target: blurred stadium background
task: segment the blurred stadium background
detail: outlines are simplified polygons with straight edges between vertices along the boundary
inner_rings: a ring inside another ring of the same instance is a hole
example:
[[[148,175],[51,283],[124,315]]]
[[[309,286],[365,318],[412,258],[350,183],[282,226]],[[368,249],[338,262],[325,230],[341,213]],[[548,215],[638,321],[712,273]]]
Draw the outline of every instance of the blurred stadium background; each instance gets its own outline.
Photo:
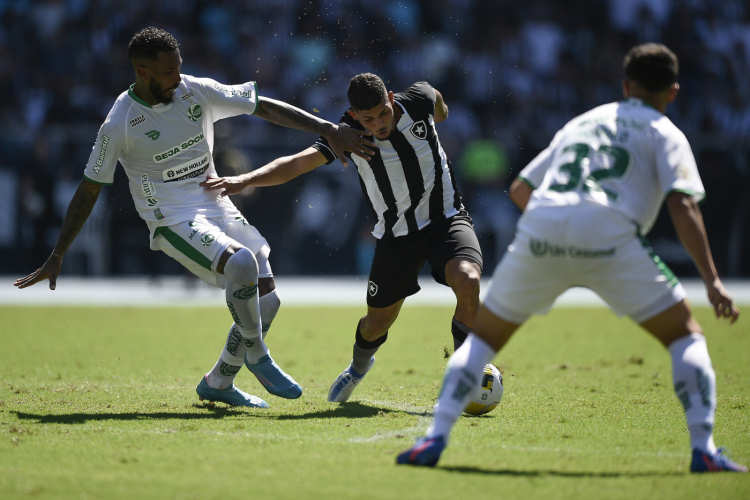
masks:
[[[180,40],[185,74],[211,77],[228,84],[257,80],[260,95],[283,100],[335,122],[347,106],[345,92],[350,76],[367,70],[381,75],[390,91],[400,91],[415,81],[426,80],[443,93],[451,115],[437,130],[454,167],[465,202],[476,224],[489,273],[512,237],[517,212],[504,193],[512,179],[568,119],[595,106],[621,98],[621,60],[630,46],[649,41],[666,43],[680,58],[682,92],[667,114],[691,141],[707,193],[704,214],[719,273],[728,278],[750,278],[750,129],[750,4],[745,0],[529,0],[231,0],[0,0],[0,87],[5,98],[0,113],[0,273],[20,277],[37,268],[49,254],[99,128],[116,97],[132,83],[134,77],[125,52],[132,34],[151,24],[169,30]],[[285,185],[247,192],[233,200],[273,246],[272,263],[276,275],[367,275],[375,240],[369,234],[373,223],[362,200],[356,173],[337,162]],[[63,263],[63,276],[184,276],[182,268],[163,254],[148,249],[148,231],[133,207],[124,173],[119,169],[113,186],[105,189],[93,214]],[[220,176],[243,172],[314,143],[314,136],[273,126],[258,118],[240,117],[217,123],[215,157]],[[678,241],[664,212],[649,237],[656,251],[683,278],[697,275]]]

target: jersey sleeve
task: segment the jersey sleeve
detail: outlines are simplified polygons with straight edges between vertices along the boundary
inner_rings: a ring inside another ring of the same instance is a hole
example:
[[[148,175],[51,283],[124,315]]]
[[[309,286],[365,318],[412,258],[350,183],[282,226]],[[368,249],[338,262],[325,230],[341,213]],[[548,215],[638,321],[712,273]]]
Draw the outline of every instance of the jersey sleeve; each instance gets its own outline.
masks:
[[[193,80],[201,89],[205,96],[206,101],[210,106],[214,122],[222,119],[245,114],[254,114],[257,108],[258,102],[257,84],[253,81],[238,85],[225,85],[209,78],[197,78]]]
[[[545,175],[551,164],[557,144],[562,136],[561,130],[556,135],[550,145],[538,154],[519,174],[517,178],[530,186],[533,190],[538,188],[541,185]]]
[[[311,147],[322,153],[326,159],[326,164],[331,164],[337,157],[330,146],[328,140],[321,135],[316,142]],[[346,111],[339,122],[339,126],[347,126],[357,128],[362,128]],[[346,156],[351,159],[351,152],[345,151]]]
[[[411,110],[417,110],[416,114],[434,115],[436,102],[436,94],[434,89],[428,82],[416,82],[407,89],[396,96],[398,101],[404,105],[412,114]]]
[[[124,137],[112,121],[109,115],[101,127],[84,171],[84,178],[92,182],[103,185],[112,185],[116,166],[119,159],[122,155],[124,148]]]
[[[687,139],[682,132],[676,130],[672,133],[661,135],[655,151],[658,180],[661,191],[666,195],[674,191],[683,192],[691,195],[696,202],[701,202],[705,197],[705,190],[699,175],[696,162]]]

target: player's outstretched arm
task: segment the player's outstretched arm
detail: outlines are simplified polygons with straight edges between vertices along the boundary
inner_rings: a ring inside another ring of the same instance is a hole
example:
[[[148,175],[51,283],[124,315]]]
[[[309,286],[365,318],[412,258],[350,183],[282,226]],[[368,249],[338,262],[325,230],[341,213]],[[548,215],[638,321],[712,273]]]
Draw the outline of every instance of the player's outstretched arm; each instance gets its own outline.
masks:
[[[667,198],[667,205],[679,239],[693,260],[705,284],[709,300],[713,307],[717,318],[722,317],[730,318],[730,323],[734,323],[739,315],[739,311],[733,303],[732,299],[720,280],[714,264],[702,216],[700,209],[691,195],[679,192],[671,192]]]
[[[509,196],[512,202],[522,211],[525,209],[534,190],[525,182],[518,178],[516,178],[512,183],[509,192]]]
[[[56,279],[60,272],[63,256],[73,242],[91,213],[100,193],[102,186],[98,184],[82,179],[68,207],[58,239],[52,253],[43,266],[25,277],[15,281],[14,285],[19,288],[24,288],[49,278],[49,286],[52,291],[56,288]]]
[[[361,130],[357,130],[347,127],[342,127],[321,119],[287,103],[263,97],[259,97],[255,115],[280,126],[312,132],[325,137],[334,153],[346,167],[350,166],[343,151],[349,151],[369,161],[374,152],[371,148],[376,147],[374,143],[362,137],[371,133]]]
[[[326,157],[315,148],[311,147],[295,155],[279,158],[251,172],[238,176],[209,178],[200,184],[207,190],[222,190],[221,196],[237,194],[247,187],[259,187],[283,184],[296,177],[312,170],[326,163]]]

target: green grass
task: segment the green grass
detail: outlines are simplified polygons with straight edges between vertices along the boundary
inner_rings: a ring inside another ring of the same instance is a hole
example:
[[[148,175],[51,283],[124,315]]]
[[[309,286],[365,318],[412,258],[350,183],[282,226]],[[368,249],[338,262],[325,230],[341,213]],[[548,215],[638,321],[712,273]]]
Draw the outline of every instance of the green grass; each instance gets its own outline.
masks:
[[[0,308],[0,498],[15,498],[272,498],[546,498],[660,498],[750,498],[749,475],[688,475],[689,443],[683,414],[672,389],[668,352],[630,322],[604,309],[557,309],[548,316],[534,319],[518,332],[495,362],[504,369],[505,395],[499,407],[486,417],[460,418],[438,469],[395,467],[395,455],[426,429],[445,365],[444,345],[450,344],[450,308],[405,307],[377,357],[377,364],[347,405],[326,403],[328,386],[350,360],[355,325],[364,308],[282,308],[267,340],[275,359],[302,384],[306,394],[292,402],[267,395],[245,369],[238,376],[237,385],[269,401],[271,410],[203,407],[193,389],[219,355],[228,327],[228,315],[224,309],[88,308]],[[705,308],[695,313],[706,330],[718,382],[717,444],[730,448],[736,461],[750,463],[750,341],[746,317],[732,327],[714,320]]]

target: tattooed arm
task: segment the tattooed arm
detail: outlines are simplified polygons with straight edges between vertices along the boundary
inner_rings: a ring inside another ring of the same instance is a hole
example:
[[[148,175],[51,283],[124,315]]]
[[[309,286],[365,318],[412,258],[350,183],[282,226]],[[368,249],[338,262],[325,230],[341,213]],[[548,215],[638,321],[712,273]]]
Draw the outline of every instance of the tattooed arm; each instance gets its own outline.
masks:
[[[51,255],[42,267],[29,275],[16,281],[14,285],[19,288],[24,288],[49,278],[50,289],[54,290],[56,286],[56,279],[60,272],[63,256],[73,242],[91,213],[100,193],[102,186],[84,179],[83,178],[70,203],[56,244]]]
[[[371,135],[367,132],[355,130],[348,127],[341,127],[316,117],[298,108],[284,102],[263,97],[259,97],[255,115],[277,125],[312,132],[323,136],[327,139],[332,150],[346,167],[348,163],[343,151],[349,151],[368,160],[374,152],[370,148],[374,148],[375,144],[363,138],[362,135]]]

